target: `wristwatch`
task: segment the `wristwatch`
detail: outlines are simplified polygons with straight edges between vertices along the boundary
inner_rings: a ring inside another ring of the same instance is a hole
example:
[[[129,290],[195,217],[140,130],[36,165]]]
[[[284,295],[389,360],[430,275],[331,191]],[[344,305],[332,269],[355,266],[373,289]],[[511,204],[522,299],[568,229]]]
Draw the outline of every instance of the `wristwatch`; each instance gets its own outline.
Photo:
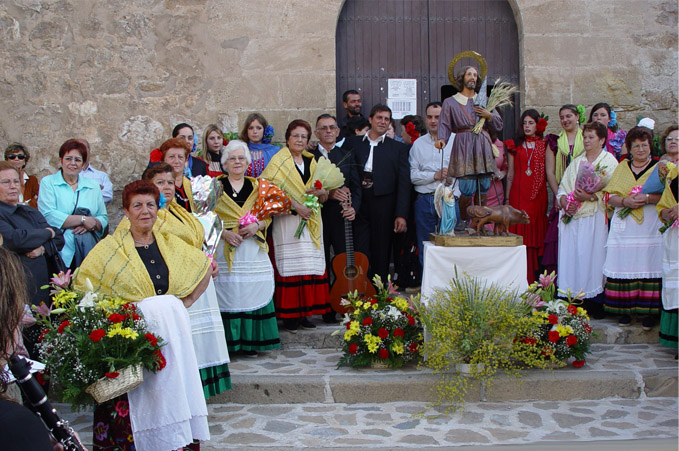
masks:
[[[81,225],[84,225],[85,223],[86,216],[85,218],[85,216],[81,216]]]

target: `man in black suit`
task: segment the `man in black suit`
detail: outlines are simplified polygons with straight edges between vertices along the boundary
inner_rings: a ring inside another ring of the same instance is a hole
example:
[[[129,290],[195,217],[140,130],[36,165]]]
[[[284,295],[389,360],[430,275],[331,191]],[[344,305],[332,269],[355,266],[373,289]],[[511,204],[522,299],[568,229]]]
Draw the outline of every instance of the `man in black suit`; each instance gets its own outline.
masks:
[[[373,107],[370,113],[369,120],[371,127],[366,135],[347,138],[342,148],[353,151],[352,166],[356,168],[362,188],[352,192],[352,202],[357,212],[354,228],[356,249],[368,256],[371,268],[371,275],[378,274],[385,282],[388,275],[393,234],[405,232],[411,191],[407,146],[385,136],[391,122],[391,109],[385,105],[378,104]]]
[[[351,153],[345,149],[335,144],[339,131],[335,117],[329,114],[322,114],[317,119],[314,134],[319,141],[316,148],[311,151],[316,160],[327,158],[339,168],[345,177],[345,186],[330,191],[328,199],[323,205],[321,211],[323,226],[323,239],[326,262],[329,278],[333,282],[331,259],[331,255],[337,255],[346,252],[345,225],[345,219],[352,222],[355,218],[355,209],[350,205],[351,197],[351,190],[359,189],[358,175],[356,171],[351,165]],[[331,312],[322,316],[325,323],[336,323],[335,313]]]

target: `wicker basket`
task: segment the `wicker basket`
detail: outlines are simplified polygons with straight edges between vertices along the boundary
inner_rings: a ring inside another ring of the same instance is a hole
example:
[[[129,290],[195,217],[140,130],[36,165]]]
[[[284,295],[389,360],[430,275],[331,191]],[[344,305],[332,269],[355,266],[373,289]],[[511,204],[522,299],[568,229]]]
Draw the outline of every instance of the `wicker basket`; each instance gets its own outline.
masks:
[[[130,391],[140,385],[143,381],[143,373],[141,364],[134,366],[129,366],[121,370],[119,376],[113,379],[105,377],[100,379],[86,388],[86,392],[90,394],[96,402],[100,404]]]

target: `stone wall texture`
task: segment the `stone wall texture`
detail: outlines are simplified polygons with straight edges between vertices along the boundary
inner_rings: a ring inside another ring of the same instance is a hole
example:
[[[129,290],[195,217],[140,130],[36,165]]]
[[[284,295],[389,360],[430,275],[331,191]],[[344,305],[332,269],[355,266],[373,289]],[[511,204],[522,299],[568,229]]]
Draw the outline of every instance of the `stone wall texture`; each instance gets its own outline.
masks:
[[[250,111],[261,111],[276,129],[276,140],[282,140],[286,124],[296,117],[312,120],[320,113],[335,111],[335,28],[344,0],[4,0],[0,5],[0,146],[16,140],[25,143],[33,155],[27,172],[44,176],[58,169],[58,146],[69,137],[83,137],[91,141],[94,167],[108,171],[118,194],[124,185],[139,176],[147,164],[149,151],[168,137],[174,124],[184,121],[197,125],[197,131],[214,122],[227,131],[236,131]],[[522,106],[540,108],[553,118],[548,131],[558,131],[557,110],[562,103],[581,103],[588,107],[599,101],[609,101],[619,113],[623,129],[632,126],[638,113],[656,118],[661,129],[677,119],[677,0],[610,0],[603,2],[576,0],[510,0],[517,21],[520,40]],[[111,212],[119,216],[120,196],[116,196]]]

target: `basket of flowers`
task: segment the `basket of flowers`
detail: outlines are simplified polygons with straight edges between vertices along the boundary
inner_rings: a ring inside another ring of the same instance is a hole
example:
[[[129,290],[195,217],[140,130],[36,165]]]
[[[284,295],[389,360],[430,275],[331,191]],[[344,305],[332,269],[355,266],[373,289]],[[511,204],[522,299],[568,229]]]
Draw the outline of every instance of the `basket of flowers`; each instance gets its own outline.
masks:
[[[573,295],[571,291],[557,290],[555,286],[556,276],[554,272],[548,275],[546,271],[539,278],[538,282],[533,283],[522,296],[527,303],[533,307],[532,315],[542,320],[540,326],[531,333],[522,338],[522,342],[541,347],[543,356],[562,363],[563,367],[571,357],[575,360],[571,363],[575,367],[584,367],[586,355],[590,353],[590,340],[592,336],[596,336],[591,327],[587,313],[580,305],[584,296],[582,292]],[[557,291],[566,297],[566,299],[555,299]]]
[[[80,293],[69,288],[72,275],[68,271],[52,278],[53,306],[49,307],[43,304],[33,309],[38,322],[43,326],[38,345],[41,359],[61,401],[71,403],[74,408],[104,402],[129,391],[138,386],[143,380],[143,368],[154,372],[164,369],[166,362],[161,350],[163,340],[149,331],[141,313],[134,304],[119,298],[101,297],[91,291]]]
[[[343,353],[337,366],[363,367],[368,366],[398,368],[411,361],[419,361],[421,356],[420,349],[423,341],[422,328],[417,308],[413,298],[407,299],[399,296],[389,279],[386,287],[378,275],[372,280],[378,291],[374,297],[360,297],[357,292],[350,293],[344,303],[350,304],[350,309],[342,323],[344,328],[336,332],[344,334]]]

